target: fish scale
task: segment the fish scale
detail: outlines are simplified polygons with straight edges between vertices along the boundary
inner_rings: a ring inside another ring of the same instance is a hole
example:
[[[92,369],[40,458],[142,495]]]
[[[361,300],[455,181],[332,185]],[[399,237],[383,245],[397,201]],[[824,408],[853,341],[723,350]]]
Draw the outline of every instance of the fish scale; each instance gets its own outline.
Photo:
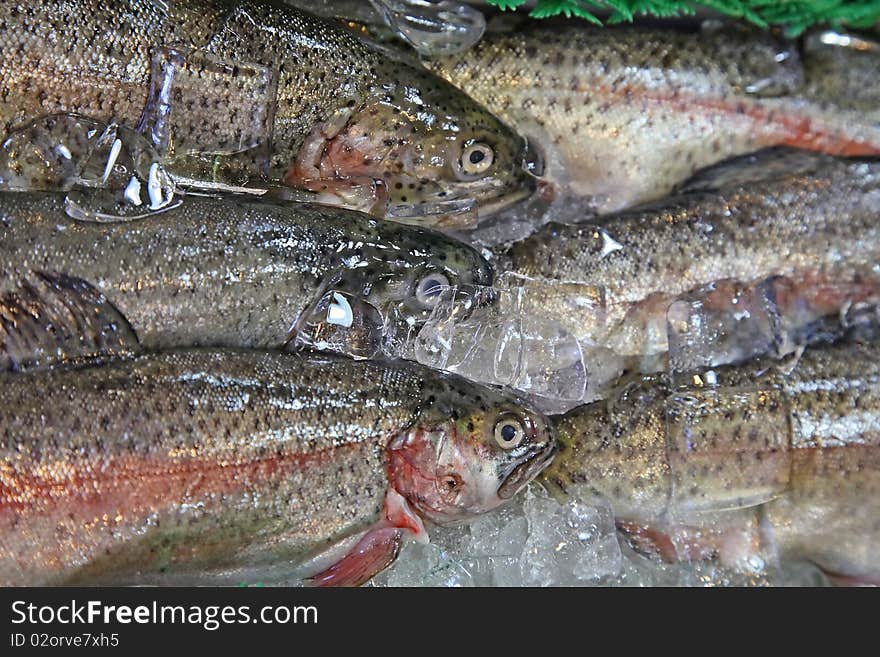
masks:
[[[678,527],[717,519],[721,522],[742,510],[757,510],[764,526],[762,540],[773,545],[783,557],[811,559],[830,573],[875,581],[879,578],[877,541],[880,522],[880,346],[874,343],[846,343],[808,349],[791,372],[785,374],[768,362],[723,367],[674,380],[665,375],[651,375],[622,389],[612,400],[579,407],[560,417],[557,426],[563,450],[543,477],[549,486],[571,491],[584,487],[609,498],[619,519],[671,533]]]
[[[554,440],[542,417],[521,406],[517,398],[418,366],[254,351],[212,351],[188,350],[148,355],[96,364],[86,361],[43,371],[0,375],[0,436],[0,579],[4,584],[296,582],[307,559],[376,527],[380,533],[397,529],[388,495],[435,521],[447,514],[459,520],[500,504],[499,486],[525,466],[529,475],[515,481],[518,490],[545,465]],[[491,436],[496,422],[512,417],[534,429],[514,451],[503,450]],[[438,494],[434,477],[458,466],[460,497],[422,507]],[[413,481],[393,466],[400,454],[424,477]],[[468,461],[437,463],[453,445]],[[418,442],[433,431],[441,444]]]
[[[661,197],[699,168],[762,147],[785,144],[844,155],[880,153],[880,124],[877,120],[876,55],[839,47],[812,47],[803,60],[796,44],[730,25],[694,30],[673,27],[664,30],[623,26],[596,29],[586,26],[558,25],[488,33],[470,52],[427,60],[426,66],[485,104],[545,152],[545,178],[563,194],[587,198],[592,209],[602,214]],[[835,61],[831,75],[822,62]],[[866,96],[854,107],[850,97]],[[827,49],[839,56],[825,56]]]
[[[146,137],[177,185],[202,189],[259,190],[284,199],[313,200],[418,223],[464,227],[531,194],[536,185],[524,167],[526,142],[474,100],[442,79],[371,46],[342,27],[272,0],[171,0],[134,0],[19,3],[9,0],[0,3],[0,131],[24,141],[29,152],[42,137],[44,153],[31,162],[16,161],[19,152],[2,154],[24,168],[18,187],[55,190],[60,185],[40,167],[42,162],[58,157],[55,146],[88,142],[72,126],[60,135],[49,124],[59,117],[80,116],[99,125],[115,122]],[[476,143],[487,163],[473,171],[466,156]],[[88,155],[77,151],[67,157],[77,164]]]
[[[471,247],[434,231],[376,220],[356,212],[305,204],[276,204],[245,198],[210,198],[190,196],[177,208],[135,221],[108,223],[75,221],[64,213],[64,195],[49,193],[1,193],[0,204],[0,318],[21,307],[22,281],[32,283],[33,303],[57,317],[66,317],[65,307],[89,308],[109,304],[132,330],[143,347],[154,348],[182,346],[280,347],[286,343],[298,318],[329,289],[344,291],[391,314],[393,304],[404,303],[400,317],[416,321],[428,312],[410,300],[421,277],[439,271],[458,284],[491,284],[490,267]],[[46,285],[42,273],[76,278],[83,284]],[[13,340],[21,328],[0,326],[0,333]]]

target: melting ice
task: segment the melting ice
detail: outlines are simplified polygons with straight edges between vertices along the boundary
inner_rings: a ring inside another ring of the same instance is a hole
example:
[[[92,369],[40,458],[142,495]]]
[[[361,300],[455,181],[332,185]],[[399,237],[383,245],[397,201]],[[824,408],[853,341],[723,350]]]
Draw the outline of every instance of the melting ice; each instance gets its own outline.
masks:
[[[485,18],[480,11],[463,3],[452,0],[371,0],[372,4],[392,29],[420,53],[427,56],[434,56],[454,53],[467,50],[479,40],[486,28]]]
[[[73,219],[91,221],[115,221],[132,219],[165,210],[178,204],[174,182],[162,165],[160,157],[143,135],[114,123],[106,124],[72,114],[60,114],[40,118],[10,134],[0,146],[0,190],[17,191],[50,190],[67,191],[65,206],[67,212]]]

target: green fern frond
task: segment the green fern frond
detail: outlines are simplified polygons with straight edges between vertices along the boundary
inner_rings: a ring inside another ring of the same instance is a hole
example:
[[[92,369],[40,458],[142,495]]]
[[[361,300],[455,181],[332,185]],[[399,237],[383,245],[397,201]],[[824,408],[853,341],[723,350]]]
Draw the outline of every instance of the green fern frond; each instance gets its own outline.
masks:
[[[868,27],[880,21],[880,0],[539,0],[529,14],[537,19],[560,15],[581,18],[600,25],[602,21],[595,15],[596,11],[611,12],[605,23],[631,22],[635,16],[646,15],[663,18],[692,15],[697,7],[703,7],[731,17],[742,19],[762,27],[777,25],[785,27],[788,34],[795,35],[814,25],[823,24]],[[492,4],[504,10],[516,9],[525,5],[525,0],[487,0]]]

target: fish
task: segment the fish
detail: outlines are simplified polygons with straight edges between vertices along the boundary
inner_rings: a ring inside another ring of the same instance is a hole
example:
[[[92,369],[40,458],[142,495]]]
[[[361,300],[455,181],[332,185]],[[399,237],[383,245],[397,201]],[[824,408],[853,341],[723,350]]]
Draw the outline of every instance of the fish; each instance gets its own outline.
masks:
[[[766,147],[784,145],[847,156],[880,154],[880,90],[876,78],[880,49],[853,47],[854,40],[811,38],[804,47],[768,34],[709,20],[696,29],[684,23],[663,28],[643,26],[611,26],[600,28],[568,24],[533,24],[514,31],[490,31],[467,53],[424,60],[426,67],[476,98],[529,140],[532,147],[541,154],[539,194],[551,201],[566,197],[580,200],[580,214],[605,214],[661,198],[700,168]]]
[[[343,312],[338,329],[348,328],[350,354],[369,357],[396,337],[422,326],[446,285],[491,285],[493,273],[485,259],[470,246],[434,230],[380,220],[358,212],[312,204],[283,203],[241,196],[187,196],[180,206],[139,219],[115,222],[81,221],[65,214],[66,195],[52,192],[0,193],[0,369],[25,369],[64,355],[69,357],[200,346],[264,348],[295,347],[300,336],[327,329],[328,302]]]
[[[297,583],[303,577],[316,586],[360,585],[393,562],[406,539],[429,540],[425,523],[462,523],[511,499],[552,460],[556,440],[548,422],[513,395],[406,362],[383,362],[245,350],[200,350],[196,349],[75,363],[32,372],[0,374],[4,438],[0,447],[0,576],[3,585]]]
[[[138,132],[155,148],[172,178],[183,187],[268,193],[368,211],[382,217],[454,228],[469,225],[533,193],[535,180],[524,166],[527,143],[478,103],[442,79],[362,41],[342,27],[281,3],[259,0],[158,1],[152,0],[76,0],[60,5],[46,0],[29,4],[25,12],[17,2],[4,2],[0,9],[4,30],[0,45],[0,85],[4,89],[0,112],[0,133],[16,142],[51,130],[39,122],[72,116],[121,125]],[[48,189],[37,164],[30,188]],[[60,144],[83,142],[82,135],[60,136]]]
[[[619,528],[639,551],[670,561],[717,560],[732,567],[752,557],[812,562],[838,583],[880,583],[880,358],[880,343],[855,341],[807,349],[794,370],[782,371],[772,361],[760,361],[695,373],[675,379],[666,374],[649,375],[623,385],[613,399],[584,405],[554,419],[562,447],[541,481],[553,492],[603,496],[612,504]]]
[[[532,313],[560,323],[592,353],[603,353],[620,362],[605,373],[594,371],[593,395],[624,369],[648,372],[667,367],[672,359],[682,356],[678,369],[741,361],[771,351],[780,357],[792,354],[811,340],[811,327],[832,329],[825,320],[839,320],[844,328],[849,313],[868,313],[876,306],[880,289],[877,268],[880,258],[880,160],[873,157],[842,158],[778,146],[703,169],[664,200],[577,224],[549,223],[529,237],[500,250],[495,264],[497,271],[538,282],[549,292],[532,300]],[[603,302],[578,306],[571,299],[590,291]]]

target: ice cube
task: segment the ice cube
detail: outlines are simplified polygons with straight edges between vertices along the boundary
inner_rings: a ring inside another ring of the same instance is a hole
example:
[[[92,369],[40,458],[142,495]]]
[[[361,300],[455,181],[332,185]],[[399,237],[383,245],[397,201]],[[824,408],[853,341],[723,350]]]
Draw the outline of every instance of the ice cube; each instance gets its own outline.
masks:
[[[583,399],[587,385],[587,377],[580,343],[566,328],[536,311],[537,302],[529,300],[529,296],[544,294],[544,285],[534,287],[506,279],[498,284],[505,287],[465,289],[451,288],[442,298],[422,328],[412,336],[410,345],[395,344],[396,356],[409,356],[426,365],[455,372],[476,381],[511,387],[535,398],[570,403]],[[589,296],[594,300],[602,296],[590,291]],[[583,301],[585,294],[577,298]]]
[[[428,544],[413,543],[405,546],[394,565],[388,570],[374,578],[373,584],[377,586],[400,587],[433,586],[438,587],[469,587],[474,586],[473,578],[467,568],[455,558],[453,554],[432,542]]]
[[[380,350],[383,340],[384,321],[380,312],[371,304],[353,295],[335,290],[329,290],[304,312],[292,331],[291,346],[295,348],[313,348],[319,350],[346,354],[355,358],[369,358],[375,356]]]
[[[474,571],[485,585],[498,586],[522,586],[520,559],[528,534],[528,524],[523,511],[522,494],[503,508],[480,517],[470,524],[470,542],[465,546],[472,558],[474,565]]]
[[[14,191],[43,190],[68,191],[64,206],[68,215],[80,221],[115,221],[132,219],[168,209],[179,204],[174,182],[162,165],[158,154],[141,134],[113,123],[106,124],[74,115],[60,114],[40,118],[10,135],[0,147],[0,188]]]
[[[618,574],[622,566],[621,555],[614,527],[613,515],[607,506],[594,506],[574,497],[561,504],[538,486],[532,486],[526,493],[524,508],[529,528],[529,536],[520,560],[523,583],[530,586],[564,586],[596,584],[603,578]]]
[[[452,0],[371,0],[372,4],[394,30],[420,53],[427,56],[436,56],[464,51],[474,45],[481,37],[486,27],[485,19],[480,11],[463,3]]]
[[[672,372],[685,372],[743,360],[767,352],[784,339],[772,299],[765,294],[769,288],[763,285],[750,286],[736,281],[719,281],[692,292],[670,304],[667,313],[667,329],[669,356],[669,367]]]

